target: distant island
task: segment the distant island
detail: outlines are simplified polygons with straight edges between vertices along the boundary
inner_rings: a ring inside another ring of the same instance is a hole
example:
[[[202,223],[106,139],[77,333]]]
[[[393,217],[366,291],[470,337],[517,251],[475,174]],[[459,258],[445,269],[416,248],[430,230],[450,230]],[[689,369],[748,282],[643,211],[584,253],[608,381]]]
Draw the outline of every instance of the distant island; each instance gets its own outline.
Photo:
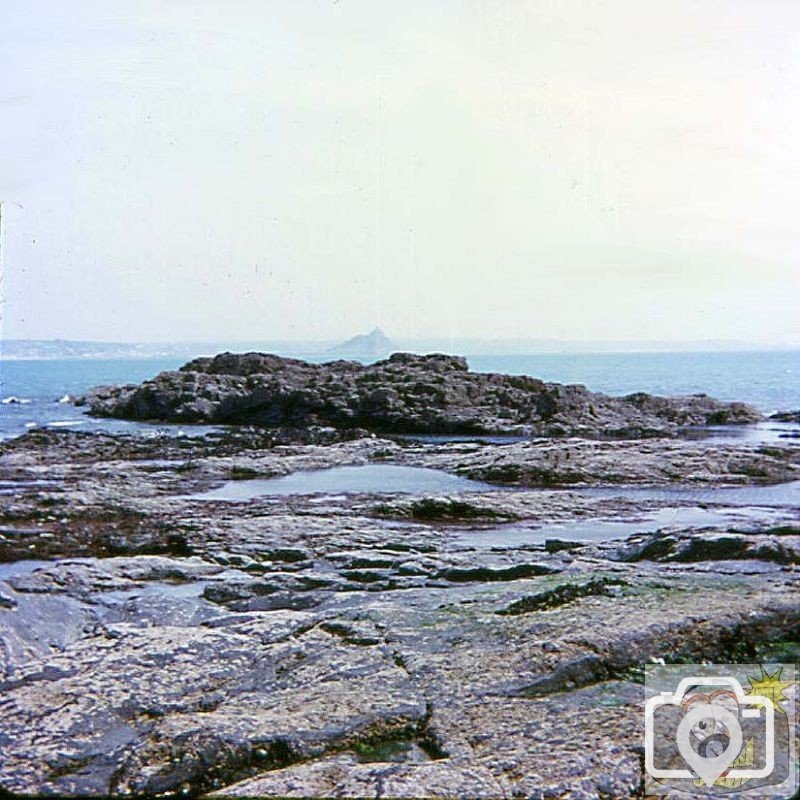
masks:
[[[378,326],[367,334],[357,335],[340,344],[328,349],[327,353],[336,354],[358,356],[379,356],[386,355],[396,349],[396,345]]]

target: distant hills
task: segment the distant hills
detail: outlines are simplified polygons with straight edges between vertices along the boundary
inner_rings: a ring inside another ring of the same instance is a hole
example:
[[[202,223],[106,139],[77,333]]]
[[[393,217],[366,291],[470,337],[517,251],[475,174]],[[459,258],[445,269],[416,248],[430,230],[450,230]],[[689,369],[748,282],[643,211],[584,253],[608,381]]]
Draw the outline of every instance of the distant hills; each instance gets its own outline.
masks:
[[[435,352],[466,355],[517,355],[642,352],[720,352],[786,350],[800,349],[796,344],[779,346],[740,341],[694,341],[676,342],[654,341],[591,341],[540,339],[495,339],[459,338],[393,339],[378,327],[367,333],[356,335],[340,343],[324,340],[291,341],[277,340],[136,343],[87,341],[58,339],[48,340],[6,340],[0,343],[0,360],[72,359],[189,359],[217,354],[224,351],[239,352],[258,351],[305,358],[317,361],[341,357],[367,361],[379,359],[397,351],[421,354]]]
[[[56,339],[52,340],[5,340],[0,347],[0,356],[5,360],[30,359],[125,359],[138,358],[181,357],[193,352],[197,345],[161,343],[156,344],[138,343],[102,342]]]
[[[8,360],[83,359],[139,359],[170,358],[187,360],[201,356],[212,356],[224,351],[241,352],[251,351],[270,352],[286,355],[298,355],[322,353],[331,345],[330,341],[322,342],[250,341],[176,342],[137,343],[59,340],[7,340],[0,344],[0,358]]]
[[[91,359],[182,358],[188,359],[227,351],[238,352],[257,351],[289,356],[335,357],[340,356],[361,359],[377,359],[399,349],[415,350],[413,345],[402,346],[387,337],[381,329],[377,327],[368,333],[355,336],[342,343],[335,344],[330,341],[240,341],[139,343],[103,342],[57,339],[51,340],[7,340],[0,344],[0,357],[4,360]]]

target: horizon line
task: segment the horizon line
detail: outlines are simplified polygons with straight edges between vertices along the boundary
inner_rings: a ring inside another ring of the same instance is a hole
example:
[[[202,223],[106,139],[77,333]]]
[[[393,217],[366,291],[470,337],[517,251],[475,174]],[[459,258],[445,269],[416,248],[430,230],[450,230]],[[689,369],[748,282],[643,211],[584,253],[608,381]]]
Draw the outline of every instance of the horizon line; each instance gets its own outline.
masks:
[[[584,344],[588,345],[607,344],[662,344],[677,345],[716,344],[800,348],[800,340],[793,342],[774,342],[718,338],[684,339],[626,339],[618,338],[596,339],[514,336],[507,337],[431,335],[425,336],[388,338],[390,342],[403,343],[441,341],[468,341],[503,344],[508,343]],[[151,340],[87,339],[56,337],[0,337],[0,345],[15,343],[65,343],[76,344],[141,346],[215,344],[226,343],[230,344],[263,342],[268,343],[322,343],[333,342],[342,345],[361,334],[344,339],[333,337],[294,338],[284,337],[239,337],[228,339],[223,337],[203,339],[155,339]]]

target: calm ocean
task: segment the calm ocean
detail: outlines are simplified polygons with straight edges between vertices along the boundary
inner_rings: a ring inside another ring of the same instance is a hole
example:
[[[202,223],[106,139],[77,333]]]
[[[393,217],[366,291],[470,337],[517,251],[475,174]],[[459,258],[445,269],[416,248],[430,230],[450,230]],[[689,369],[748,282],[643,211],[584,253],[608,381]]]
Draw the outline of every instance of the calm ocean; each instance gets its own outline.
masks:
[[[646,353],[560,354],[467,356],[473,370],[525,374],[563,383],[582,383],[592,390],[618,395],[639,391],[669,395],[703,392],[723,400],[743,400],[766,412],[800,409],[800,351],[769,351],[765,352],[707,353]],[[186,359],[163,359],[98,360],[22,360],[0,361],[0,439],[19,435],[35,425],[53,425],[80,429],[129,430],[158,430],[158,426],[143,426],[120,421],[92,420],[70,404],[57,402],[66,395],[79,395],[96,385],[140,382],[163,370],[178,368]],[[331,356],[305,357],[309,360],[329,360]]]

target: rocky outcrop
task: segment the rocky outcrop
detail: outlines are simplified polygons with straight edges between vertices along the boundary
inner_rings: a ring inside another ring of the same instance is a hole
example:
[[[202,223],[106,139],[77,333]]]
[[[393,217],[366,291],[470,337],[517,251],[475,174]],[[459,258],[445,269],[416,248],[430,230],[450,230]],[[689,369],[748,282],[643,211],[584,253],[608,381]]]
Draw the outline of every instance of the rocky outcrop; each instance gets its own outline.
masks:
[[[770,415],[769,419],[775,421],[779,422],[800,423],[800,410],[796,410],[792,411],[780,412]]]
[[[99,387],[81,400],[93,415],[131,419],[302,427],[320,425],[343,429],[362,428],[383,433],[577,435],[598,438],[639,438],[672,435],[679,426],[751,423],[761,418],[758,412],[742,403],[724,403],[702,395],[674,398],[656,397],[642,393],[616,398],[588,391],[584,386],[547,383],[532,377],[470,372],[465,358],[438,354],[423,356],[401,353],[370,365],[340,360],[319,365],[262,353],[226,354],[193,360],[177,371],[164,372],[139,386]]]

